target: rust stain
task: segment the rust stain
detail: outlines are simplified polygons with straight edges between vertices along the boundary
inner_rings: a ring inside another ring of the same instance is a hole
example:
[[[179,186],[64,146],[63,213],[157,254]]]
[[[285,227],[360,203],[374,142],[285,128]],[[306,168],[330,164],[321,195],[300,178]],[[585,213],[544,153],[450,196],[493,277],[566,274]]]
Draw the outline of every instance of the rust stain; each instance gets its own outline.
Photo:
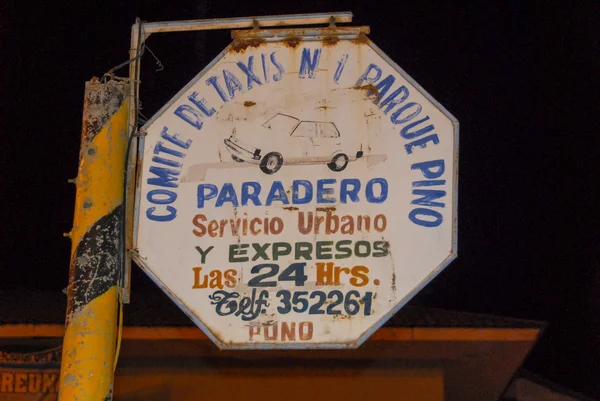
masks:
[[[318,109],[327,110],[331,107],[325,105],[324,106],[320,106],[316,108]]]
[[[289,207],[285,207],[282,209],[291,211],[298,210],[300,209],[297,207],[291,206],[287,206]]]
[[[287,36],[289,37],[285,37],[282,41],[285,46],[292,48],[296,48],[299,44],[301,42],[302,38],[298,36]]]
[[[353,89],[360,90],[364,90],[366,93],[368,97],[375,96],[379,101],[380,99],[380,94],[377,88],[372,84],[365,84],[367,85],[355,86],[354,85]]]
[[[340,41],[339,36],[335,35],[328,35],[330,36],[325,36],[323,39],[323,46],[334,46]]]
[[[139,154],[137,157],[136,166],[138,166],[136,169],[135,176],[135,180],[134,185],[137,186],[140,182],[142,170],[142,169],[138,167],[141,166],[141,157]]]
[[[245,107],[251,107],[256,105],[256,102],[250,101],[245,101],[244,104]]]
[[[249,39],[235,39],[231,46],[231,51],[238,53],[243,53],[248,47],[252,47],[257,48],[265,42],[265,39],[261,38],[253,38]]]
[[[317,206],[316,211],[328,212],[326,211],[335,211],[336,209],[336,207],[332,206],[328,207],[318,207]]]
[[[391,287],[392,291],[396,291],[396,276],[395,272],[393,273],[392,274],[392,278]]]
[[[361,44],[368,43],[369,40],[367,36],[366,35],[361,33],[356,39],[352,40],[352,43],[355,44]]]

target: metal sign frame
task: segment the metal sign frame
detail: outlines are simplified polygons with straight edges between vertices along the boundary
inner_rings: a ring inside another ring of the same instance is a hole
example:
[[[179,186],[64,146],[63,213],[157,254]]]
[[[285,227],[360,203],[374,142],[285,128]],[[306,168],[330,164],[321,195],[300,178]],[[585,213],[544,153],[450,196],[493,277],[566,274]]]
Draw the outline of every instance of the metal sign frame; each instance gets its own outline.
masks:
[[[452,167],[453,181],[454,181],[452,190],[453,200],[451,207],[453,219],[452,224],[452,248],[450,254],[422,281],[392,309],[386,313],[378,323],[362,334],[356,342],[343,344],[324,343],[320,344],[286,344],[285,349],[322,348],[355,348],[361,345],[368,337],[388,320],[417,293],[444,269],[457,256],[457,212],[458,190],[458,155],[459,125],[457,119],[440,104],[401,68],[370,40],[365,35],[368,31],[368,27],[346,27],[342,28],[327,28],[283,30],[248,30],[232,32],[233,42],[225,49],[154,115],[142,128],[142,131],[158,118],[188,90],[195,84],[225,55],[229,53],[238,40],[250,40],[257,38],[280,41],[287,36],[292,36],[302,41],[318,41],[329,35],[339,35],[345,39],[359,39],[366,44],[378,55],[383,59],[404,79],[412,85],[433,105],[446,117],[451,121],[453,128],[454,151]],[[226,348],[202,322],[199,318],[188,310],[186,305],[148,268],[144,259],[138,253],[133,253],[134,260],[146,271],[152,279],[207,335],[213,341],[221,347]],[[262,349],[283,348],[270,344],[241,344],[235,346],[227,345],[226,349]],[[134,233],[134,248],[137,243],[138,217],[140,193],[140,186],[137,182],[136,195]],[[139,162],[141,167],[143,163],[143,136],[139,147],[141,156]]]

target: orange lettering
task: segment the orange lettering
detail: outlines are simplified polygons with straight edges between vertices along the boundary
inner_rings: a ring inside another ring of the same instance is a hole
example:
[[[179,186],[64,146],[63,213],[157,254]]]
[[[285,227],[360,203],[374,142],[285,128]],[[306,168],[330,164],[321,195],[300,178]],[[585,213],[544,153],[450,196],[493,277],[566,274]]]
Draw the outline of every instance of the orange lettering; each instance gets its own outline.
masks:
[[[224,272],[225,284],[228,288],[232,288],[236,287],[237,283],[237,271],[232,269],[229,269]]]
[[[350,269],[346,267],[343,267],[335,266],[334,283],[332,284],[337,285],[338,285],[341,283],[340,276],[342,273],[347,274],[351,273],[350,272]]]
[[[14,383],[14,377],[12,373],[4,372],[2,374],[2,378],[0,387],[0,391],[3,393],[10,393],[14,392],[13,381]]]
[[[326,214],[326,222],[325,226],[326,234],[331,234],[336,233],[339,227],[339,217],[332,212],[328,210]]]
[[[298,228],[300,233],[305,235],[310,233],[312,229],[313,223],[313,213],[311,212],[307,212],[306,217],[306,223],[305,220],[305,216],[304,212],[299,212],[298,215]]]
[[[369,281],[368,275],[369,271],[369,268],[362,266],[355,266],[351,269],[351,273],[353,277],[349,280],[350,284],[357,287],[361,287],[366,285]]]
[[[206,288],[208,287],[208,276],[204,275],[202,282],[201,281],[202,276],[201,271],[202,271],[202,267],[195,267],[193,268],[194,274],[194,282],[193,289]]]
[[[278,325],[276,324],[271,325],[273,326],[264,326],[263,328],[264,336],[265,340],[274,341],[272,340],[277,340],[278,334]],[[269,331],[269,327],[273,328],[272,329],[272,333],[270,336]]]
[[[334,263],[332,262],[325,263],[321,262],[317,262],[316,265],[317,269],[316,278],[316,285],[331,285],[333,282],[333,275]]]
[[[387,221],[386,216],[382,214],[379,214],[375,216],[374,221],[374,227],[376,231],[381,232],[385,231],[385,230],[387,226]]]
[[[221,289],[223,288],[222,277],[222,272],[219,270],[214,270],[210,272],[211,281],[210,282],[210,288],[217,288]]]
[[[354,232],[354,220],[351,216],[347,215],[343,216],[341,220],[342,222],[341,226],[340,231],[343,234],[353,234]]]
[[[206,234],[206,230],[205,226],[199,221],[205,221],[207,220],[206,216],[202,214],[198,214],[193,218],[192,222],[194,226],[196,226],[199,230],[194,229],[192,233],[198,237],[202,237]]]
[[[211,220],[208,225],[208,233],[210,237],[215,237],[218,235],[219,223],[215,220]]]
[[[57,376],[56,374],[48,373],[44,373],[43,376],[43,385],[42,392],[46,393],[47,392],[56,392],[56,388],[55,383]]]
[[[299,325],[299,339],[303,341],[311,340],[313,336],[313,323],[311,322],[301,322]]]
[[[249,328],[249,340],[252,341],[254,336],[260,334],[260,326],[256,325],[250,325]]]
[[[250,223],[250,231],[252,235],[257,235],[261,233],[261,231],[260,229],[256,230],[255,227],[256,224],[260,224],[261,222],[260,218],[253,218]]]
[[[27,392],[27,385],[26,383],[28,375],[25,373],[16,373],[15,376],[15,392],[18,393],[23,393]]]
[[[28,383],[28,392],[33,393],[35,393],[40,392],[42,383],[42,375],[39,373],[31,373],[29,374]]]
[[[315,219],[314,226],[314,232],[318,234],[320,231],[320,227],[322,223],[323,223],[325,219],[323,216],[320,216],[316,215],[314,221]]]
[[[288,325],[287,321],[282,323],[281,332],[281,341],[295,341],[296,336],[295,335],[296,323],[292,322]]]

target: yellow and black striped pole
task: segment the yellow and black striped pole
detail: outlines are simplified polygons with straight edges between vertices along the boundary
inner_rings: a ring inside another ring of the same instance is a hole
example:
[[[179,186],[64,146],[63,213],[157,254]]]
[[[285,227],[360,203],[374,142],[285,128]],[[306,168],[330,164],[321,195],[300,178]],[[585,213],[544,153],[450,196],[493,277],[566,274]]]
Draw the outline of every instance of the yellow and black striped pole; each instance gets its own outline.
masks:
[[[129,84],[115,81],[104,83],[94,79],[86,83],[84,103],[82,135],[80,151],[73,229],[70,233],[72,244],[65,335],[63,345],[59,401],[97,401],[111,400],[114,369],[119,293],[118,287],[122,262],[122,216],[125,157],[128,139]]]

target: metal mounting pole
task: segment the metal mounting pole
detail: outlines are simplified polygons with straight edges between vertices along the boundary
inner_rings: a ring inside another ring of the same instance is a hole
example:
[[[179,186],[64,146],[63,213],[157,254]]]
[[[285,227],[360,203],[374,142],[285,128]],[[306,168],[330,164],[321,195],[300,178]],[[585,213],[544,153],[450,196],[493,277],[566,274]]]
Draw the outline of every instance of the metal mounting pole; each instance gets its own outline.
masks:
[[[59,401],[103,401],[112,399],[112,392],[117,326],[118,302],[118,283],[121,269],[122,229],[122,210],[125,156],[127,144],[129,105],[129,84],[113,81],[102,83],[96,79],[86,83],[84,102],[83,121],[79,168],[76,182],[76,196],[73,228],[69,235],[72,241],[66,325],[63,347],[59,396]]]

